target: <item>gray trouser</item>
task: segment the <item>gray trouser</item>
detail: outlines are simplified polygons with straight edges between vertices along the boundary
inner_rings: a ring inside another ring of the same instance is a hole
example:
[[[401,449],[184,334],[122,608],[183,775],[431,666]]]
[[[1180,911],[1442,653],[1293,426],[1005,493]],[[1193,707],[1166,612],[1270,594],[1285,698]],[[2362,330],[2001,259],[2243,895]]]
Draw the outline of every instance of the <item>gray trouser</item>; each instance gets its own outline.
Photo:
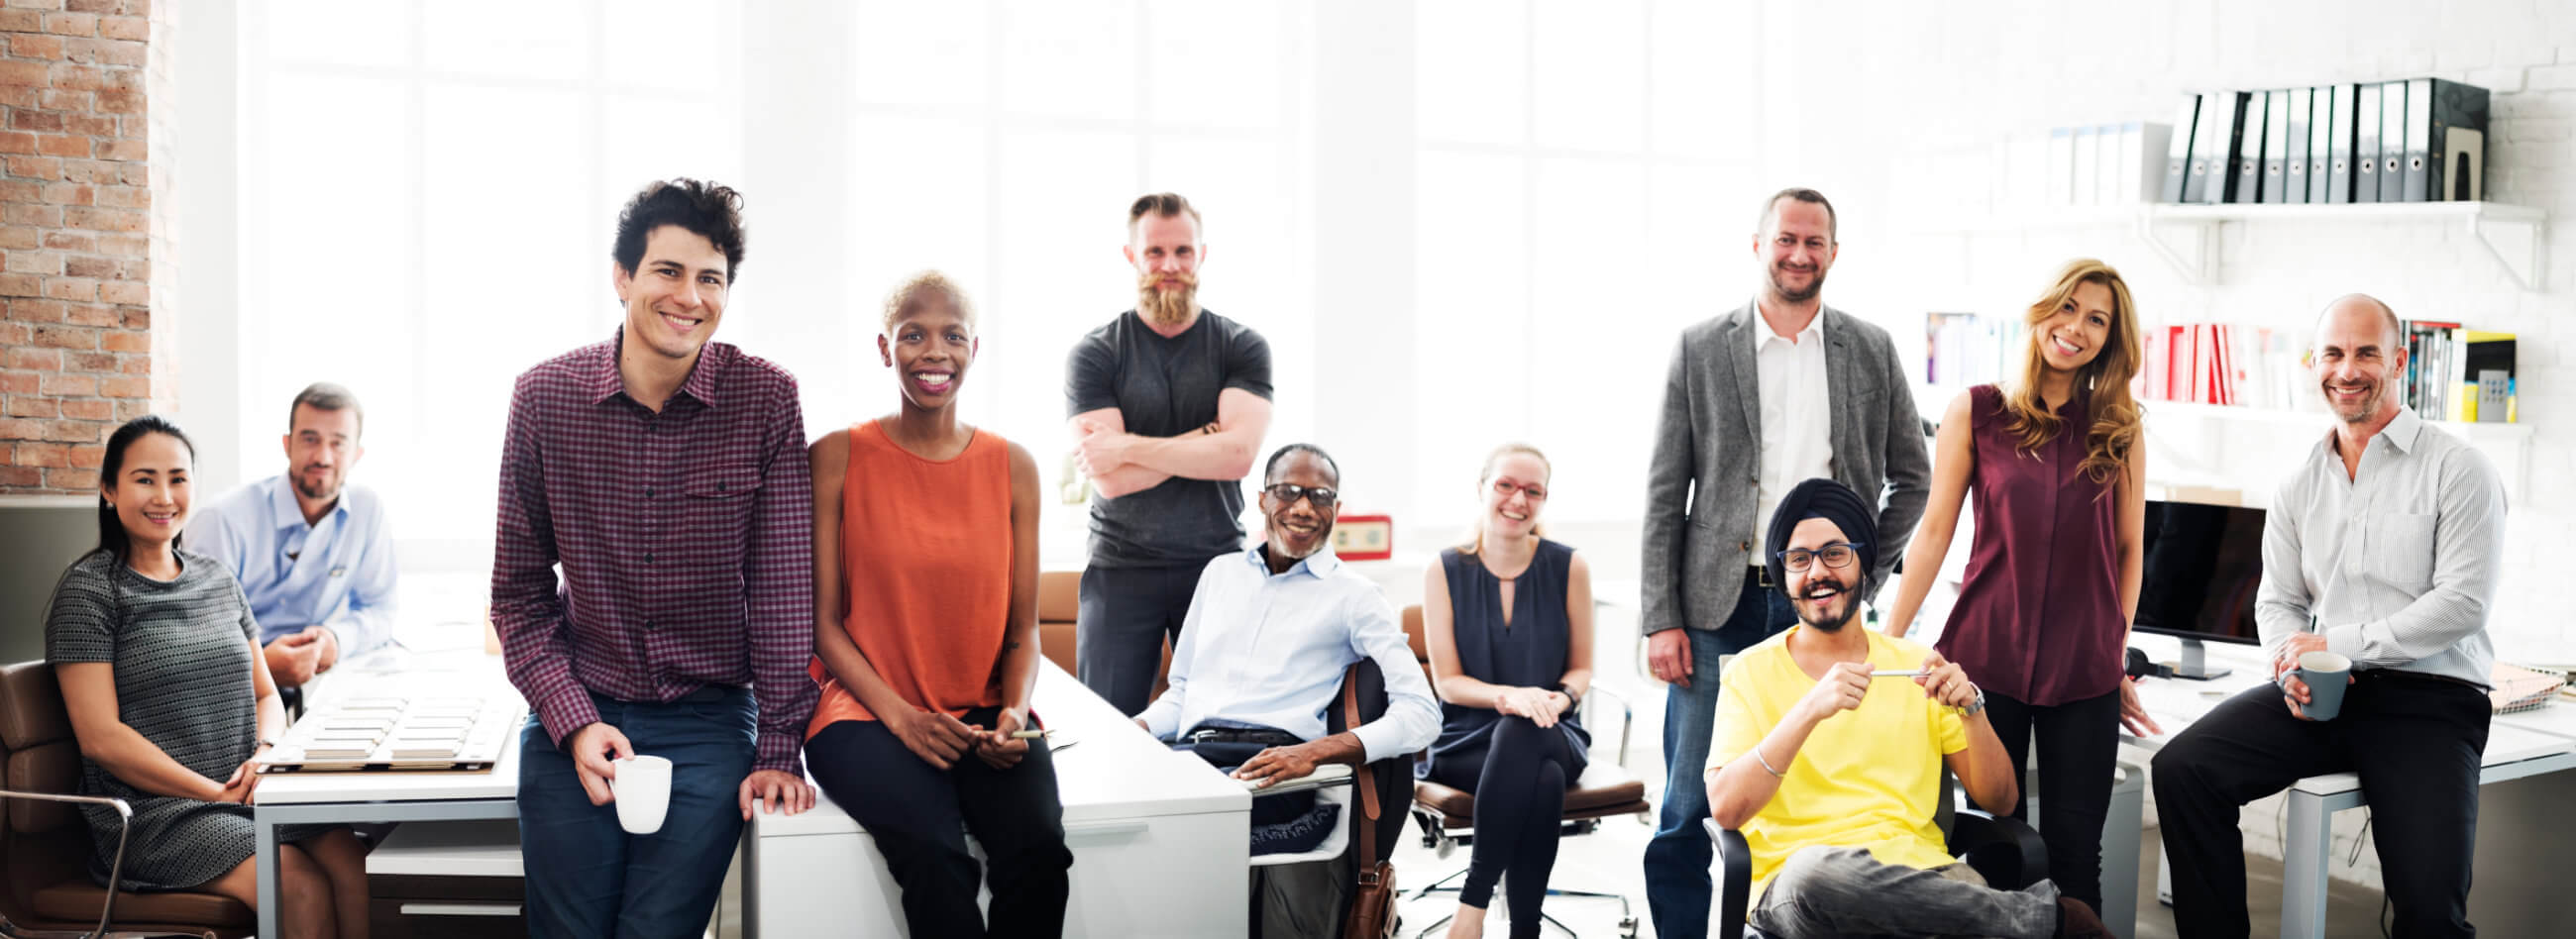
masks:
[[[1336,939],[1341,930],[1343,915],[1354,888],[1356,846],[1333,859],[1252,868],[1249,874],[1252,904],[1249,936],[1255,939]]]
[[[1881,863],[1862,848],[1813,846],[1794,851],[1773,876],[1747,923],[1775,937],[1886,936],[1989,936],[2010,939],[2045,939],[2055,934],[2059,918],[2056,887],[2045,879],[2024,891],[1996,890],[1960,863],[1933,870]]]

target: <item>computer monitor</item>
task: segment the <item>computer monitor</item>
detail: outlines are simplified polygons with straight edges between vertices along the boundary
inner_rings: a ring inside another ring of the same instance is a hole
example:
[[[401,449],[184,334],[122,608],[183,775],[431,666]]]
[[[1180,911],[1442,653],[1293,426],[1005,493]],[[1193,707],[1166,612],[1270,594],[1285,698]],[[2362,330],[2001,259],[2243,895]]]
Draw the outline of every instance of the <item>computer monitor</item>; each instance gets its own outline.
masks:
[[[2262,573],[2263,509],[2149,499],[2145,508],[2143,573],[2135,625],[2136,630],[2182,638],[2183,655],[2175,670],[2178,677],[2217,678],[2228,672],[2206,667],[2204,641],[2260,645],[2254,607]]]

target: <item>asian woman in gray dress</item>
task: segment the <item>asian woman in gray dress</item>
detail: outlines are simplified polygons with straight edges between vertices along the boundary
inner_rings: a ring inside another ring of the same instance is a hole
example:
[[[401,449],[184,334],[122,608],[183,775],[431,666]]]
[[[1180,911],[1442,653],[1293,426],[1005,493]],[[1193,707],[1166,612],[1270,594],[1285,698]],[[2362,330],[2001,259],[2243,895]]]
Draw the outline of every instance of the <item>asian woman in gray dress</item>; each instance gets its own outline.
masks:
[[[284,712],[257,648],[258,631],[234,576],[218,562],[180,548],[180,534],[190,514],[193,447],[178,427],[154,415],[127,422],[110,437],[100,470],[100,547],[67,568],[51,598],[46,625],[47,660],[54,665],[83,759],[82,794],[124,799],[134,812],[118,888],[140,891],[194,890],[225,895],[256,907],[252,804],[259,779],[253,761],[285,728]],[[279,854],[281,921],[286,936],[365,937],[368,925],[363,846],[345,826],[284,826]],[[119,822],[112,809],[85,806],[93,838],[92,876],[104,884]]]

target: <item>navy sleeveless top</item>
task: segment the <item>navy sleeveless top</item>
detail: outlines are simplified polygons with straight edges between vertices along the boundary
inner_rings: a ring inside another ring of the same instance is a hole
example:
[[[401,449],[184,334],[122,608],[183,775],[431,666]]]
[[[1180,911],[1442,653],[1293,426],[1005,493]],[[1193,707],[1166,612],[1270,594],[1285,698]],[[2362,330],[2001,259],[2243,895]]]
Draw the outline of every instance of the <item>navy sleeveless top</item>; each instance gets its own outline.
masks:
[[[1512,613],[1506,626],[1500,599],[1501,581],[1474,556],[1453,547],[1440,553],[1453,617],[1454,643],[1463,674],[1494,685],[1558,688],[1568,665],[1571,629],[1567,614],[1568,584],[1573,548],[1551,540],[1541,539],[1531,563],[1515,581]],[[1493,709],[1442,703],[1443,727],[1431,750],[1433,760],[1472,753],[1480,757],[1501,714]],[[1578,765],[1567,767],[1569,778],[1580,775],[1590,739],[1570,709],[1555,726],[1568,735],[1569,749]]]

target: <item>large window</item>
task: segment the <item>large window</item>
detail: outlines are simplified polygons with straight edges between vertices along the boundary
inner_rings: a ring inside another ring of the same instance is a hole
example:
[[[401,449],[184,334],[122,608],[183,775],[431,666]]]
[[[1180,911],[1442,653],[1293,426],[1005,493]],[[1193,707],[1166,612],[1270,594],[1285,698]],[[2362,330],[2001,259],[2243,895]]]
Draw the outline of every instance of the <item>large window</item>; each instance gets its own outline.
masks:
[[[1568,521],[1635,519],[1668,357],[1679,328],[1743,303],[1741,261],[1761,187],[1753,179],[1753,43],[1723,21],[1715,4],[1649,0],[1424,0],[1417,8],[1418,198],[1417,398],[1415,508],[1425,522],[1469,517],[1476,465],[1493,446],[1512,439],[1533,443],[1549,453],[1557,474],[1551,516]]]
[[[479,544],[491,538],[501,432],[513,376],[546,357],[608,336],[622,318],[609,282],[614,208],[646,180],[677,175],[733,180],[741,167],[736,99],[739,13],[734,3],[690,0],[574,4],[455,0],[366,3],[272,0],[247,6],[242,27],[242,433],[217,459],[238,459],[243,480],[281,473],[287,402],[307,382],[332,379],[352,387],[367,408],[367,458],[354,477],[389,494],[405,541]]]

